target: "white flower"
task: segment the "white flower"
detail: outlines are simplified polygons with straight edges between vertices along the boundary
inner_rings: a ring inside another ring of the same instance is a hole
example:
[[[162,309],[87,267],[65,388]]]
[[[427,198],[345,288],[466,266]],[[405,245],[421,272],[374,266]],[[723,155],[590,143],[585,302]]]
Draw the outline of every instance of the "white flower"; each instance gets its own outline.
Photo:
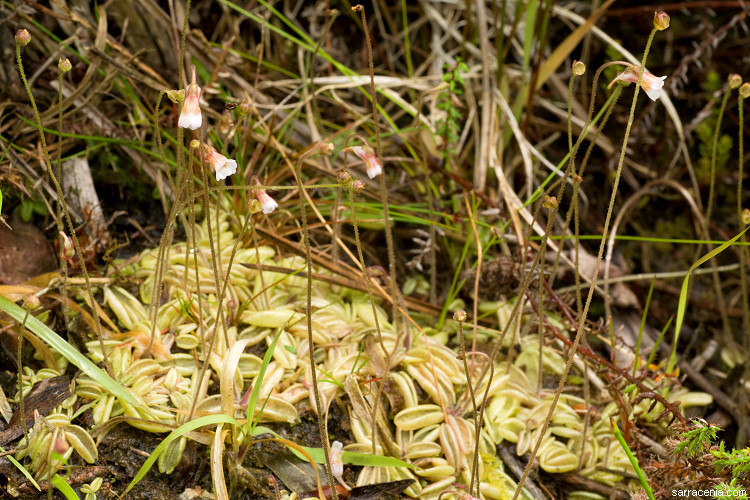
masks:
[[[334,441],[330,448],[330,455],[329,455],[331,467],[331,473],[340,484],[348,491],[351,489],[345,481],[343,477],[343,447],[342,443],[338,441]]]
[[[196,83],[195,67],[193,70],[191,84],[187,87],[183,104],[178,123],[179,127],[193,130],[200,129],[202,122],[202,117],[199,103],[201,90]]]
[[[365,164],[368,177],[372,179],[382,173],[382,166],[378,158],[373,149],[369,145],[357,146],[344,148],[343,151],[350,151],[360,158]]]
[[[270,214],[278,207],[278,203],[272,198],[268,195],[265,189],[257,189],[256,192],[256,196],[258,200],[261,204],[262,210],[264,214]]]
[[[205,158],[208,163],[215,172],[216,180],[220,181],[234,174],[237,169],[237,164],[235,160],[229,159],[222,155],[214,148],[208,145],[206,148]]]
[[[651,100],[655,101],[660,97],[666,76],[658,77],[647,71],[644,71],[641,80],[641,86]],[[610,83],[608,87],[611,87],[615,82],[619,81],[637,83],[641,67],[632,65],[627,68],[614,79]]]
[[[278,207],[278,203],[272,198],[267,194],[266,189],[256,189],[255,194],[258,201],[264,214],[270,214]],[[253,176],[252,179],[258,187],[261,183],[257,176]]]
[[[343,458],[342,460],[343,450],[342,452],[343,444],[338,441],[334,441],[331,446],[330,451],[330,455],[331,471],[333,476],[337,478],[341,477],[343,473]],[[339,479],[340,482],[344,482],[343,481]]]
[[[256,190],[256,195],[261,204],[262,209],[264,214],[270,214],[278,207],[278,203],[272,198],[268,195],[265,189]]]

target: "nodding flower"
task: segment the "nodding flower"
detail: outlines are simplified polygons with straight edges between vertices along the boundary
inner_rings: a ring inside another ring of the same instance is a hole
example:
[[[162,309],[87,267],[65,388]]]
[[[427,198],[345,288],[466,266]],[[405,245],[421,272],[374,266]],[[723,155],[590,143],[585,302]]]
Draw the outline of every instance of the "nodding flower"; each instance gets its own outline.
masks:
[[[651,100],[656,101],[660,97],[666,76],[658,77],[648,71],[644,71],[641,80],[641,86]],[[634,65],[630,65],[609,83],[608,88],[611,88],[614,83],[618,81],[637,83],[641,67]]]
[[[196,82],[196,74],[195,67],[193,67],[192,74],[192,83],[187,87],[183,104],[178,123],[179,127],[193,130],[200,129],[202,122],[202,117],[199,102],[201,93],[201,89]]]
[[[267,193],[265,189],[256,189],[255,192],[257,198],[261,205],[262,210],[264,214],[270,214],[278,207],[278,203],[272,198]],[[256,183],[256,185],[262,185],[257,177],[258,176],[253,176],[253,179]]]
[[[220,181],[235,173],[237,169],[237,164],[235,160],[231,160],[219,153],[216,149],[211,146],[205,146],[205,159],[215,172],[216,180]]]
[[[338,482],[348,490],[350,489],[343,478],[343,444],[338,441],[334,441],[330,448],[330,456],[331,472]]]
[[[364,146],[356,146],[344,148],[343,151],[353,153],[357,156],[365,163],[367,175],[371,180],[382,173],[382,165],[375,152],[368,144]]]

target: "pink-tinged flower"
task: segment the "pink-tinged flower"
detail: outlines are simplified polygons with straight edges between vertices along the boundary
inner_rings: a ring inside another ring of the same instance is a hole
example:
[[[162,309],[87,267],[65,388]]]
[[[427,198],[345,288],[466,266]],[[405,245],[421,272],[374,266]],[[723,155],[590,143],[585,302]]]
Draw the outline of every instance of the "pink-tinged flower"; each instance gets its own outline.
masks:
[[[371,180],[382,173],[382,166],[378,158],[373,149],[369,145],[363,146],[356,146],[344,148],[344,152],[348,151],[353,153],[361,159],[365,163],[367,175]]]
[[[215,172],[216,180],[220,181],[235,173],[237,169],[236,161],[229,159],[222,155],[214,148],[210,146],[206,146],[205,158],[211,167]]]
[[[272,198],[267,193],[265,189],[256,189],[255,192],[257,199],[260,203],[262,210],[264,214],[270,214],[278,207],[278,203]],[[256,185],[262,185],[257,177],[258,176],[253,176],[253,180],[255,181]]]
[[[179,127],[193,130],[200,129],[202,122],[202,117],[199,102],[201,93],[201,89],[196,83],[195,67],[193,68],[191,84],[187,87],[183,104],[178,123]]]
[[[655,101],[660,97],[666,76],[658,77],[649,72],[645,71],[644,72],[641,79],[641,86],[651,100]],[[611,87],[615,82],[619,81],[637,83],[640,71],[640,66],[632,65],[627,68],[614,79],[610,83],[608,87]]]
[[[340,484],[347,490],[352,490],[343,478],[343,447],[342,443],[338,441],[334,441],[330,448],[330,455],[329,455],[331,467],[331,473]]]
[[[257,189],[256,194],[257,198],[260,203],[264,214],[270,214],[278,207],[278,203],[272,198],[268,195],[265,189]]]
[[[343,473],[343,449],[342,451],[343,445],[340,441],[334,441],[331,446],[330,451],[330,457],[331,469],[332,475],[338,479]]]

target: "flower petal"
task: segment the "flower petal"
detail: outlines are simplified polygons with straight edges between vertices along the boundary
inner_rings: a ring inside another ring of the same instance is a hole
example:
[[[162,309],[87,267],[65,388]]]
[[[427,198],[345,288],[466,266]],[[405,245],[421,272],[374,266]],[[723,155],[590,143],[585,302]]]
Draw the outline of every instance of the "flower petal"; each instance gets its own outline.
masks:
[[[218,182],[232,175],[236,172],[237,168],[237,164],[235,160],[227,159],[225,163],[216,169],[216,178]]]
[[[190,113],[183,112],[179,117],[178,126],[184,128],[192,130],[196,130],[200,128],[202,123],[202,117],[200,113]]]

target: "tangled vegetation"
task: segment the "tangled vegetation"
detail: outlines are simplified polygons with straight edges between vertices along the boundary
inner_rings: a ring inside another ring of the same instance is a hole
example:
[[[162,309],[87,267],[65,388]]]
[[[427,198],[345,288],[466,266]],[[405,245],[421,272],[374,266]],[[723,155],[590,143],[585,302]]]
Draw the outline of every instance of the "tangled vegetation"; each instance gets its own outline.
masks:
[[[16,65],[22,98],[31,104],[0,128],[12,213],[11,226],[45,217],[56,239],[57,269],[0,288],[3,330],[15,343],[3,353],[13,367],[0,395],[3,489],[12,497],[114,498],[344,498],[497,499],[673,497],[699,488],[742,499],[750,466],[745,382],[735,400],[728,394],[726,370],[744,374],[750,323],[746,268],[743,107],[750,90],[739,74],[708,77],[703,85],[711,101],[699,121],[682,124],[666,77],[652,72],[651,58],[674,23],[666,12],[656,11],[639,59],[637,43],[612,40],[594,26],[613,6],[609,0],[583,17],[553,2],[467,2],[465,8],[433,4],[328,8],[322,1],[303,9],[257,1],[243,7],[228,0],[169,5],[137,0],[99,7],[89,16],[59,1],[50,9],[33,4],[53,30],[23,9],[14,9]],[[668,166],[652,175],[643,164],[650,131],[672,127],[677,137]],[[669,192],[680,195],[693,220],[632,216]],[[171,55],[162,61],[175,75],[155,71],[154,54],[132,54],[126,46],[146,34]],[[710,353],[689,363],[681,345],[694,350],[696,323],[718,334]],[[96,190],[117,193],[141,218],[113,211],[106,221]],[[719,428],[696,418],[719,408],[736,438],[734,447],[718,439]],[[641,257],[619,262],[615,244],[643,250]],[[696,169],[691,161],[685,129],[695,130]],[[731,103],[738,110],[731,130],[722,122]],[[123,12],[124,4],[146,8],[151,18]],[[709,321],[690,309],[692,303],[716,312]],[[685,242],[697,250],[663,259]],[[47,76],[52,52],[60,59],[53,79]],[[258,38],[242,33],[242,23],[258,26]],[[114,91],[128,109],[101,98]],[[553,23],[557,18],[579,26],[570,32]],[[673,171],[678,160],[686,163],[684,176]],[[435,40],[424,42],[423,22]],[[112,179],[95,169],[108,164]]]

